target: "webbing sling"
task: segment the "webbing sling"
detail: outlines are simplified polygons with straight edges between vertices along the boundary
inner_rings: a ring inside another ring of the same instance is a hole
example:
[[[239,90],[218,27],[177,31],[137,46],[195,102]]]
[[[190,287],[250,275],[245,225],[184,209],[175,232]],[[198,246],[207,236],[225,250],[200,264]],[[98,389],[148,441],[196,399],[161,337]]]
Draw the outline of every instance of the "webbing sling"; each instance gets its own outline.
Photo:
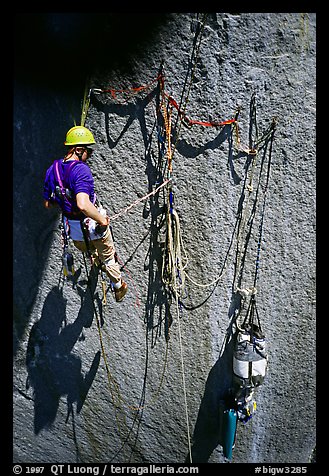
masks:
[[[61,159],[54,161],[54,170],[55,178],[59,185],[61,193],[61,196],[65,202],[65,200],[70,205],[73,203],[69,201],[67,197],[66,189],[63,184],[63,182],[67,182],[70,173],[74,165],[75,166],[78,162],[76,161],[72,161],[68,166],[62,181],[62,180],[59,168],[59,164],[61,161]]]

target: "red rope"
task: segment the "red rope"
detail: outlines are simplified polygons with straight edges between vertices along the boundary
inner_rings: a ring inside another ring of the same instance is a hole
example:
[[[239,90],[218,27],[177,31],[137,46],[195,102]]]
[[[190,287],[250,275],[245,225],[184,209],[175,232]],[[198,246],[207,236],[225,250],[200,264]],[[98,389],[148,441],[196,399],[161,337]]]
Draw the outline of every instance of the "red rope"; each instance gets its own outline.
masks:
[[[217,127],[226,125],[231,124],[236,122],[236,118],[220,122],[208,121],[202,121],[189,119],[186,115],[186,114],[181,111],[177,103],[172,97],[165,93],[164,93],[168,100],[171,105],[177,109],[178,113],[189,127],[195,124],[210,127]]]
[[[153,83],[154,83],[162,78],[162,74],[160,73],[157,78],[153,79],[149,84],[141,86],[135,88],[123,89],[115,89],[111,88],[107,89],[97,89],[97,92],[102,93],[111,93],[111,94],[114,100],[116,98],[116,94],[121,93],[132,93],[130,92],[136,93],[143,90],[149,89]]]
[[[184,112],[180,110],[179,106],[173,97],[164,92],[164,96],[168,99],[169,103],[177,110],[179,115],[187,126],[191,127],[193,125],[199,125],[207,127],[220,127],[238,122],[236,118],[235,118],[224,121],[219,122],[213,121],[204,121],[196,120],[188,118]],[[137,93],[141,91],[149,89],[156,81],[161,81],[161,88],[164,89],[164,76],[162,72],[148,84],[133,88],[125,89],[116,89],[112,88],[104,89],[97,89],[96,91],[100,93],[110,93],[113,99],[116,99],[116,94],[122,94]]]

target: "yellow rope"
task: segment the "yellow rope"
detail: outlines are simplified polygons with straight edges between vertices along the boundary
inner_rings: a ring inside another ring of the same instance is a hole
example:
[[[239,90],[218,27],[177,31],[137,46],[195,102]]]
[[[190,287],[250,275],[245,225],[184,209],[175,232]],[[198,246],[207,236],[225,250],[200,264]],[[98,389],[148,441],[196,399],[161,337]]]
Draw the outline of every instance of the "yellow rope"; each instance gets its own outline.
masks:
[[[184,266],[182,255],[182,243],[180,231],[180,226],[178,214],[174,209],[170,210],[168,206],[167,217],[167,248],[166,246],[167,257],[163,256],[162,271],[162,280],[171,290],[175,296],[177,321],[178,321],[178,333],[180,353],[183,392],[186,424],[188,445],[190,463],[192,463],[190,428],[188,409],[185,373],[181,327],[179,312],[179,297],[183,293],[185,281],[185,267],[187,263]],[[180,277],[181,281],[178,285],[177,281],[177,272]]]
[[[84,126],[85,124],[86,119],[90,104],[91,89],[88,88],[88,80],[85,87],[82,109],[80,123],[81,126]]]
[[[181,367],[182,377],[182,381],[184,400],[185,415],[186,423],[187,435],[188,445],[189,457],[190,463],[192,463],[192,459],[191,444],[189,416],[188,412],[187,395],[186,386],[185,373],[185,369],[183,353],[183,348],[181,330],[181,326],[179,313],[178,294],[176,291],[176,312],[178,324],[178,332],[180,351]],[[176,276],[173,283],[176,288]]]
[[[162,281],[173,291],[175,295],[179,296],[183,295],[185,284],[185,270],[188,261],[183,244],[181,236],[179,217],[175,209],[171,210],[168,209],[167,214],[167,237],[166,256],[163,260],[162,265]],[[178,272],[181,282],[178,288],[176,280],[176,271]],[[183,250],[184,255],[181,254]]]

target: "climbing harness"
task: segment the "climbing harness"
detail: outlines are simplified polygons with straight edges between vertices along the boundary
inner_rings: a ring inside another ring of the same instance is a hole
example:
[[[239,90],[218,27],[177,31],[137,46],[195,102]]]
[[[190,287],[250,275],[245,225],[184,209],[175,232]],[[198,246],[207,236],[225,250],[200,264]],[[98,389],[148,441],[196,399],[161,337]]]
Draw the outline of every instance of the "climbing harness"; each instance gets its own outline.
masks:
[[[77,161],[72,161],[67,167],[63,180],[62,179],[60,171],[61,164],[61,159],[54,161],[53,168],[56,184],[53,194],[53,198],[62,206],[64,211],[68,207],[74,207],[73,195],[70,189],[65,186],[67,182],[70,172]],[[63,247],[62,255],[63,273],[65,277],[73,276],[75,274],[73,254],[69,250],[69,227],[67,218],[65,217],[63,212],[62,217],[62,249]]]
[[[78,161],[70,161],[66,167],[64,176],[62,176],[62,166],[63,160],[59,159],[54,161],[53,165],[53,169],[55,181],[58,185],[55,186],[55,190],[53,192],[53,197],[61,207],[64,213],[70,211],[71,209],[77,214],[79,212],[72,192],[67,185],[70,174],[72,170],[78,163]]]

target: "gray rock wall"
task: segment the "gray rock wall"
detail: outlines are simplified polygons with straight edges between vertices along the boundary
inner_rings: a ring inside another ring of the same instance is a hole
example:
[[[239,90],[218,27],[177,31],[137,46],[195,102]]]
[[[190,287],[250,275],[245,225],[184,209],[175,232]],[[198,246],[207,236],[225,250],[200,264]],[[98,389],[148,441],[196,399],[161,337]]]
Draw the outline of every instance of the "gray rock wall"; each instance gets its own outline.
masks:
[[[173,159],[172,185],[184,248],[188,258],[184,296],[179,307],[161,281],[162,252],[165,236],[164,189],[112,221],[114,239],[130,290],[123,303],[116,304],[108,291],[106,305],[102,304],[101,275],[93,275],[89,289],[83,256],[72,246],[76,271],[74,279],[62,279],[60,215],[42,208],[42,184],[45,170],[65,149],[61,146],[67,129],[79,121],[85,76],[67,79],[47,73],[39,66],[42,75],[25,76],[18,67],[15,91],[14,130],[14,443],[14,462],[48,462],[185,463],[191,443],[192,462],[224,463],[219,405],[231,382],[232,339],[225,346],[225,337],[240,298],[236,291],[236,220],[240,202],[246,210],[255,198],[256,182],[250,196],[245,186],[247,155],[237,149],[231,126],[220,128],[198,126],[174,128],[173,142],[179,132]],[[100,89],[127,89],[146,84],[155,79],[164,60],[165,90],[179,102],[182,93],[186,96],[190,81],[182,91],[187,73],[194,71],[185,112],[189,118],[207,121],[230,120],[240,106],[239,125],[241,145],[248,148],[250,127],[250,102],[255,92],[259,135],[277,118],[269,186],[267,194],[257,288],[257,306],[267,338],[269,362],[265,383],[255,391],[258,411],[246,425],[239,423],[232,463],[307,463],[316,444],[315,433],[315,37],[316,17],[311,13],[208,13],[202,33],[197,35],[203,14],[177,13],[158,17],[154,29],[149,17],[143,17],[143,31],[134,32],[122,48],[105,21],[123,35],[133,23],[130,17],[106,15],[101,24],[103,34],[89,38],[94,51],[89,87]],[[92,94],[86,124],[92,131],[99,146],[90,161],[99,197],[112,216],[151,191],[167,176],[166,161],[159,147],[164,133],[157,118],[158,89],[157,84],[134,95]],[[264,173],[247,252],[241,288],[252,288],[265,179]],[[217,279],[228,251],[227,267],[215,286],[201,287]],[[53,34],[62,20],[57,16],[50,21]],[[195,66],[191,58],[194,44],[198,54]],[[255,179],[260,172],[260,161],[256,162]],[[64,48],[71,41],[63,34]],[[173,108],[173,128],[178,115]]]

